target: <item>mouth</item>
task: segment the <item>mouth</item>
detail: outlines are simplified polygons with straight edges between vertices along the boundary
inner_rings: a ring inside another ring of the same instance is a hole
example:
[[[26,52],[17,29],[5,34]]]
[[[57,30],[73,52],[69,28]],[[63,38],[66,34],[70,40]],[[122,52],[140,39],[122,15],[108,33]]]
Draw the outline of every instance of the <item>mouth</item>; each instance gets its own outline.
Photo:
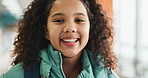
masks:
[[[65,46],[72,47],[76,46],[80,39],[78,38],[64,38],[59,40],[62,41],[62,42]]]
[[[74,38],[76,39],[60,39],[61,41],[66,42],[76,42],[80,40],[79,38]]]

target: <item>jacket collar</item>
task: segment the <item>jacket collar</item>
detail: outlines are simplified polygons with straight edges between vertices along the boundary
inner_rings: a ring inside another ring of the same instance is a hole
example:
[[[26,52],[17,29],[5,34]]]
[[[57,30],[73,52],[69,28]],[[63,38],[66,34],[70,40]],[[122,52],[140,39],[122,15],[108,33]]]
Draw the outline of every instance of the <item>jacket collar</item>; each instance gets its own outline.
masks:
[[[40,56],[42,59],[40,67],[40,72],[43,77],[47,77],[48,78],[48,76],[51,74],[48,72],[55,72],[59,74],[61,76],[63,77],[61,78],[66,78],[62,69],[62,54],[58,51],[53,48],[51,44],[50,43],[47,49],[44,49],[41,51],[41,55]],[[94,78],[92,77],[93,75],[93,70],[92,70],[95,64],[91,56],[92,56],[90,52],[88,51],[90,50],[84,49],[82,55],[82,59],[83,69],[79,75],[78,78],[82,78],[79,76],[87,77],[84,75],[92,75],[88,77]]]
[[[49,74],[49,73],[51,70],[51,68],[59,70],[61,70],[62,61],[62,57],[60,52],[54,49],[50,43],[47,49],[43,49],[41,52],[41,56],[40,56],[42,59],[40,66],[40,72],[43,77],[48,78]],[[61,72],[63,71],[58,71]],[[59,74],[61,74],[60,72]]]

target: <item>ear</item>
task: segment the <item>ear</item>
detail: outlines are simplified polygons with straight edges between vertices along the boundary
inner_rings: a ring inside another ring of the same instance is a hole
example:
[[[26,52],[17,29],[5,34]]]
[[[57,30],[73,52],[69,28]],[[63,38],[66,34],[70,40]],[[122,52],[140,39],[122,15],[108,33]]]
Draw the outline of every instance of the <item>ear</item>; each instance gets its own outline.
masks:
[[[48,41],[49,40],[49,36],[48,32],[45,32],[45,37]]]
[[[49,34],[48,33],[47,26],[44,26],[44,30],[45,34],[44,37],[45,35],[45,39],[49,40]]]

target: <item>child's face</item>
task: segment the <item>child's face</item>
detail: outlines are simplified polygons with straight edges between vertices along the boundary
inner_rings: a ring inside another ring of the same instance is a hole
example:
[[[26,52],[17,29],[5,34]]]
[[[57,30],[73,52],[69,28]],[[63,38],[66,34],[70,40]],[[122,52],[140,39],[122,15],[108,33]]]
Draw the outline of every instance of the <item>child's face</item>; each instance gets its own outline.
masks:
[[[86,9],[81,1],[77,0],[57,0],[53,3],[53,7],[51,9],[48,19],[47,24],[47,28],[48,32],[47,33],[47,37],[50,41],[54,48],[58,50],[66,57],[73,57],[80,53],[81,53],[82,50],[86,45],[88,41],[89,35],[90,24]]]

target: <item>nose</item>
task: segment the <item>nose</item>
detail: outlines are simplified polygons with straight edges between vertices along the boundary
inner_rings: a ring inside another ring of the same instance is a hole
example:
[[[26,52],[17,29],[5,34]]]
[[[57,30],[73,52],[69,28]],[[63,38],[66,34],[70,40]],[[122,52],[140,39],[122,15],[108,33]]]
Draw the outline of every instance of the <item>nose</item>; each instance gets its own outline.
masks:
[[[68,24],[64,27],[63,31],[67,33],[67,32],[72,33],[78,32],[77,31],[77,29],[74,25]]]

